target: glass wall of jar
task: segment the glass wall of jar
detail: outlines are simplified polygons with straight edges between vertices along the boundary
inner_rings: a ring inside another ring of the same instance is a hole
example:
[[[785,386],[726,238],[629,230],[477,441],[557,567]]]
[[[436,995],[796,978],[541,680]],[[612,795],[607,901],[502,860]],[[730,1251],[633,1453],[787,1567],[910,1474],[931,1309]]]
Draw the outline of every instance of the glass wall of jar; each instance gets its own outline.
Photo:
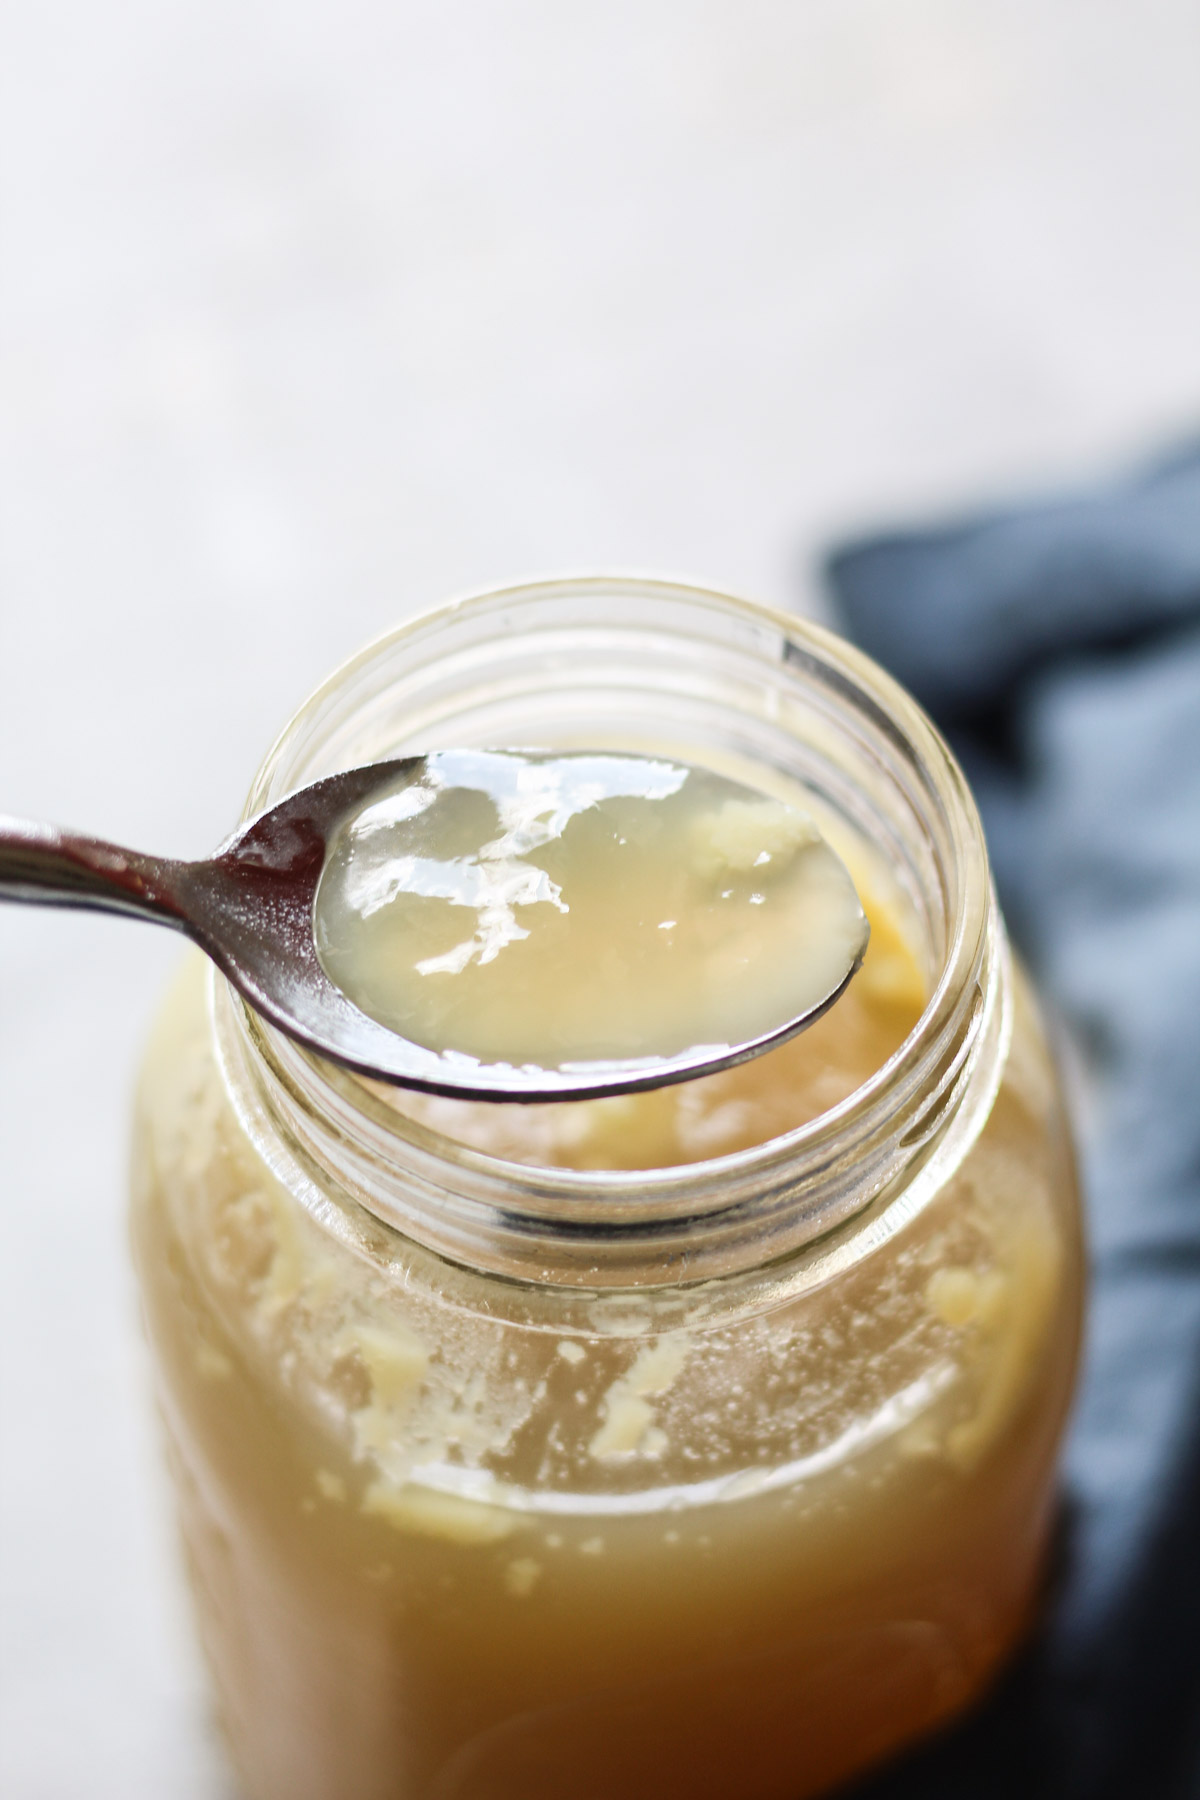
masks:
[[[809,807],[851,866],[873,921],[872,949],[845,998],[800,1040],[731,1074],[654,1095],[552,1108],[476,1107],[381,1089],[308,1057],[261,1022],[198,962],[182,974],[155,1031],[140,1091],[135,1158],[135,1247],[199,1622],[231,1751],[248,1800],[792,1800],[824,1790],[950,1716],[976,1695],[1030,1622],[1053,1503],[1055,1457],[1074,1375],[1081,1303],[1079,1208],[1058,1086],[1027,984],[1009,957],[975,809],[948,751],[920,711],[877,667],[820,629],[720,595],[649,581],[585,578],[488,594],[426,615],[370,648],[331,679],[288,725],[253,786],[248,814],[317,776],[376,757],[452,744],[663,749]]]

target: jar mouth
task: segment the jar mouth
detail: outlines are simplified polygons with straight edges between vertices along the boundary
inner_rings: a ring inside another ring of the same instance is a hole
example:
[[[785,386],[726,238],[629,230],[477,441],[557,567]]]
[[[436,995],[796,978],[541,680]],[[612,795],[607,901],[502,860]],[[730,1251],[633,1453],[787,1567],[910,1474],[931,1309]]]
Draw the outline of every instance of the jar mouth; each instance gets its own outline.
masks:
[[[820,1236],[872,1202],[929,1145],[961,1094],[989,1001],[986,968],[993,915],[984,841],[975,805],[948,747],[916,703],[869,658],[818,625],[706,588],[648,576],[589,574],[519,584],[464,597],[418,614],[353,656],[322,683],[282,730],[252,784],[244,817],[249,818],[309,781],[359,763],[459,743],[558,741],[573,728],[612,735],[651,723],[674,746],[722,742],[750,766],[815,787],[895,864],[929,940],[930,994],[921,1016],[898,1050],[844,1100],[781,1136],[706,1160],[638,1171],[532,1167],[456,1141],[394,1110],[361,1079],[304,1051],[230,996],[254,1069],[283,1109],[283,1125],[379,1219],[413,1231],[412,1197],[500,1215],[527,1237],[539,1231],[652,1240],[688,1221],[762,1210],[765,1195],[794,1216],[788,1238]]]

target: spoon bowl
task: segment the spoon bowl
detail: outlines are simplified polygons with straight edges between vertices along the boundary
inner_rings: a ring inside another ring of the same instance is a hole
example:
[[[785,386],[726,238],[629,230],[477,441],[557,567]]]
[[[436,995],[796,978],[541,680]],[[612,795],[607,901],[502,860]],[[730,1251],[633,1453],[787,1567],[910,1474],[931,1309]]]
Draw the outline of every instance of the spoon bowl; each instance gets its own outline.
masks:
[[[116,912],[167,925],[191,938],[260,1016],[308,1049],[362,1075],[386,1082],[459,1099],[529,1103],[602,1097],[660,1087],[735,1066],[781,1043],[812,1023],[837,1000],[861,963],[861,951],[820,1001],[750,1041],[692,1047],[676,1055],[580,1063],[554,1067],[481,1060],[454,1050],[435,1050],[411,1041],[359,1009],[328,975],[317,954],[313,909],[331,838],[345,819],[387,785],[420,779],[427,759],[417,756],[371,764],[328,777],[293,793],[240,828],[208,859],[193,861],[156,858],[47,825],[0,815],[0,900]]]

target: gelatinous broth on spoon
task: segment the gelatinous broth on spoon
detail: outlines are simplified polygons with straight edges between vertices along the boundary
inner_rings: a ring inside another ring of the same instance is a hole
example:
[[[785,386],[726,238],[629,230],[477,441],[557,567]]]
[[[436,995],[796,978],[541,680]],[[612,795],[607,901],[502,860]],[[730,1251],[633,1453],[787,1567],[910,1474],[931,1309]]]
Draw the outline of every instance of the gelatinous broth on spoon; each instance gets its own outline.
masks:
[[[849,873],[806,813],[714,772],[667,758],[628,753],[458,750],[430,753],[417,774],[383,790],[333,834],[316,898],[314,924],[319,957],[328,975],[362,1011],[417,1044],[482,1060],[551,1069],[591,1063],[672,1057],[693,1048],[759,1041],[829,1000],[861,960],[870,930]]]

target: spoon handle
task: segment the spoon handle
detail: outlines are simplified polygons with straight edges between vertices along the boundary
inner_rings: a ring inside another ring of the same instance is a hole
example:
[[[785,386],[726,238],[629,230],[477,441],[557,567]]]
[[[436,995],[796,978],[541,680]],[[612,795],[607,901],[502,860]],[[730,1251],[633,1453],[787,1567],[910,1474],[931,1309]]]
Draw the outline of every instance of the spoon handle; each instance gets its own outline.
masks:
[[[184,914],[175,890],[175,879],[183,866],[167,859],[152,858],[99,840],[70,833],[53,826],[0,814],[0,900],[65,906],[121,913],[186,929]]]

